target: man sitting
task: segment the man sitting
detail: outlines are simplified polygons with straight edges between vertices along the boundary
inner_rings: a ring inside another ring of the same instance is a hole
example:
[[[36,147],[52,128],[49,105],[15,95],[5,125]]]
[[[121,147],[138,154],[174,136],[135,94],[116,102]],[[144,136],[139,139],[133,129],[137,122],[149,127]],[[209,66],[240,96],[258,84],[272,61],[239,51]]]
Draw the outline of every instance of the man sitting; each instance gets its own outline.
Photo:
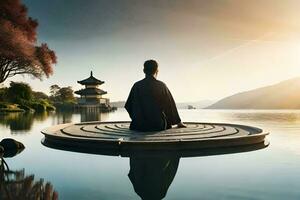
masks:
[[[181,121],[173,98],[168,88],[163,82],[156,79],[158,72],[158,63],[154,60],[147,60],[144,64],[144,68],[145,78],[139,81],[134,84],[131,90],[128,98],[126,102],[125,107],[129,114],[132,121],[130,125],[130,130],[145,131],[158,131],[168,129],[173,127],[171,126],[177,124],[177,127],[180,128],[186,127]]]

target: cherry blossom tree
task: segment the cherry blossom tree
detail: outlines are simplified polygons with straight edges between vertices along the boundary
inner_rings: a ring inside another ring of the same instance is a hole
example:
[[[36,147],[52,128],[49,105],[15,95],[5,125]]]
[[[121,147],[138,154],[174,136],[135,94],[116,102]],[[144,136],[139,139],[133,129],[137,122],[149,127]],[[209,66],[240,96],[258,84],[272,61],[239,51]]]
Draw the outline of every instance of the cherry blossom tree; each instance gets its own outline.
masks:
[[[37,32],[38,22],[30,17],[27,16],[27,10],[26,6],[22,4],[21,0],[1,0],[0,3],[0,83],[3,83],[6,79],[19,74],[26,74],[41,80],[45,76],[48,78],[53,72],[53,66],[57,61],[55,52],[48,48],[47,43],[38,44],[37,39]]]

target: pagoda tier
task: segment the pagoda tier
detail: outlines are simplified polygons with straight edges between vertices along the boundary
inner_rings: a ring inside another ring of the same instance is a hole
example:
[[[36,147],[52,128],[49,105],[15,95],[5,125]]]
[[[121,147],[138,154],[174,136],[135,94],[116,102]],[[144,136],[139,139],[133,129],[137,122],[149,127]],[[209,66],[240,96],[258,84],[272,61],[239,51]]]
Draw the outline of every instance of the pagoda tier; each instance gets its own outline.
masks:
[[[96,105],[107,106],[105,107],[109,106],[109,99],[107,98],[103,98],[103,95],[107,94],[107,92],[102,90],[98,88],[99,86],[100,85],[104,83],[105,82],[97,79],[98,78],[93,77],[93,74],[91,70],[91,74],[90,77],[81,81],[76,81],[79,83],[86,86],[84,88],[74,92],[76,93],[74,94],[80,95],[80,98],[78,98],[78,105],[85,106]]]
[[[104,83],[105,82],[98,79],[93,76],[93,72],[91,71],[90,77],[80,81],[76,81],[80,84],[83,85],[100,85]]]
[[[102,90],[98,88],[85,88],[77,91],[75,91],[75,94],[82,95],[80,96],[93,95],[102,95],[107,94],[107,92]]]

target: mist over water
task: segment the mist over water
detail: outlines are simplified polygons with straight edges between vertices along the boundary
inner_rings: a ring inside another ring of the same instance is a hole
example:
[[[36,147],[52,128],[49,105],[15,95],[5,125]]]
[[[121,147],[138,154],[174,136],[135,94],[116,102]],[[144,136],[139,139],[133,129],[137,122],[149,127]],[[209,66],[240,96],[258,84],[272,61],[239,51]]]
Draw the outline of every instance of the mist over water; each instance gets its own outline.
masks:
[[[201,157],[180,158],[174,178],[171,182],[164,199],[273,199],[299,199],[300,195],[300,110],[183,110],[178,111],[183,121],[236,123],[258,127],[271,134],[266,138],[270,141],[270,146],[261,150],[243,153]],[[15,157],[5,159],[11,170],[24,170],[25,175],[34,175],[35,180],[42,178],[46,181],[51,183],[61,199],[141,199],[136,193],[128,175],[130,169],[129,158],[125,157],[95,155],[51,149],[40,144],[43,136],[40,132],[44,128],[61,123],[88,121],[117,121],[130,120],[125,110],[120,109],[112,113],[55,113],[35,115],[31,114],[9,114],[0,116],[1,138],[11,137],[23,143],[26,147],[24,151]]]

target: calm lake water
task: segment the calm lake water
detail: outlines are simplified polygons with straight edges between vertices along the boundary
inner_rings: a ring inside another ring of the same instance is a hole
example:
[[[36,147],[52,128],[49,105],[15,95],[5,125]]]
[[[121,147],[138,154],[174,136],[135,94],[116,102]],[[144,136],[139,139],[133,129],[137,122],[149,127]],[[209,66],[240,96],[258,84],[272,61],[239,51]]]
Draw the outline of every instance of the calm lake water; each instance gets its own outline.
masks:
[[[179,110],[181,117],[183,121],[237,123],[260,127],[271,134],[267,137],[271,144],[267,148],[251,152],[201,157],[181,158],[169,163],[174,164],[174,169],[165,179],[163,174],[159,174],[160,178],[154,178],[150,181],[153,186],[153,193],[163,193],[167,191],[165,199],[175,200],[190,199],[226,199],[230,200],[237,199],[268,199],[272,200],[295,199],[300,199],[300,111],[282,110],[284,111],[264,110]],[[41,143],[43,136],[40,131],[46,127],[62,123],[100,120],[105,121],[130,120],[124,108],[117,111],[105,114],[91,113],[76,114],[68,113],[54,113],[38,115],[28,114],[18,114],[0,115],[0,138],[10,137],[22,142],[26,146],[25,150],[15,157],[4,159],[11,170],[23,170],[25,176],[33,175],[36,182],[42,178],[46,182],[50,182],[60,199],[75,200],[91,200],[95,199],[108,200],[129,200],[140,199],[128,175],[130,168],[129,158],[123,157],[96,155],[57,150],[45,147]],[[139,192],[148,184],[141,180],[135,186]],[[158,170],[160,161],[153,164],[153,171]]]

